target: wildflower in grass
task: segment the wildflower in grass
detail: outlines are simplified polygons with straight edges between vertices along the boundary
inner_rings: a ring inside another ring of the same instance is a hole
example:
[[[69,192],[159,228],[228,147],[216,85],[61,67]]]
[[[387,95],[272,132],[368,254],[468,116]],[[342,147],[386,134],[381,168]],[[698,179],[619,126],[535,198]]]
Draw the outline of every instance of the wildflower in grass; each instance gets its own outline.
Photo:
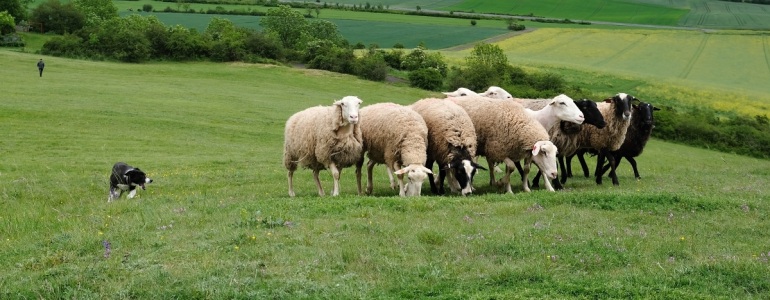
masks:
[[[103,246],[105,249],[104,256],[105,258],[109,258],[111,253],[111,244],[108,240],[104,240],[103,242]]]
[[[256,240],[256,236],[254,235],[252,235],[251,238],[251,240]]]
[[[100,231],[99,230],[98,235],[103,235],[103,233],[104,232]]]
[[[234,246],[234,250],[237,250],[235,251],[239,250],[239,246]]]
[[[683,235],[681,238],[680,236],[680,241],[685,241],[685,237]]]

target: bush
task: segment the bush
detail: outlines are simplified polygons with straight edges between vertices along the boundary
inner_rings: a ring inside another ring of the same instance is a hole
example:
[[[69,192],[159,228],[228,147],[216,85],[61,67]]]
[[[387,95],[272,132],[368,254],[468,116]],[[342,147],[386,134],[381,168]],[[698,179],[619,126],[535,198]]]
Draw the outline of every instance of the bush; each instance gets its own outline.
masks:
[[[402,50],[393,49],[392,51],[386,52],[383,51],[383,58],[387,65],[395,69],[399,69],[401,66],[404,53]]]
[[[52,32],[59,34],[72,33],[83,28],[86,21],[85,15],[70,2],[62,4],[57,0],[49,0],[48,2],[42,3],[35,8],[32,12],[30,19],[31,23],[42,24],[42,26],[34,26],[35,29],[41,28],[45,32]]]
[[[354,74],[355,56],[352,49],[338,47],[330,41],[324,40],[320,40],[309,43],[307,50],[305,54],[304,61],[308,63],[309,68],[326,70],[341,73]]]
[[[153,10],[153,6],[150,4],[144,4],[142,7],[142,11],[147,12],[152,12]]]
[[[439,52],[431,53],[427,53],[424,48],[419,47],[408,54],[404,56],[401,65],[399,69],[403,70],[412,71],[421,69],[434,68],[439,71],[442,77],[447,76],[447,64],[443,60],[443,56]]]
[[[59,56],[76,58],[81,56],[84,54],[83,47],[83,41],[79,36],[68,34],[64,34],[66,35],[54,37],[45,42],[40,52],[45,55]]]
[[[374,81],[382,81],[386,79],[388,72],[388,65],[385,61],[382,54],[379,52],[373,52],[357,60],[356,59],[355,71],[356,75],[360,78],[369,80]]]
[[[427,90],[436,91],[440,90],[443,84],[443,77],[441,73],[438,69],[434,68],[425,68],[416,70],[410,72],[408,76],[410,86],[419,88]]]
[[[253,30],[248,32],[245,41],[245,48],[248,53],[264,58],[275,60],[283,60],[286,55],[280,40],[271,35],[267,35]]]

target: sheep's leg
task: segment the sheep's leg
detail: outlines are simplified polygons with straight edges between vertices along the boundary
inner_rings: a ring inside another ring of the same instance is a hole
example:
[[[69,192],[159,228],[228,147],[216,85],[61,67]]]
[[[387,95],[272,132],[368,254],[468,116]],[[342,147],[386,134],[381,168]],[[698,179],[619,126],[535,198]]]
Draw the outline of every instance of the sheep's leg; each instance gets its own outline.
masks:
[[[616,174],[616,163],[614,155],[611,153],[607,153],[607,158],[610,164],[610,171],[609,176],[611,177],[613,185],[618,186],[619,182],[618,178]]]
[[[362,171],[361,171],[363,164],[364,161],[363,156],[356,164],[356,178],[358,194],[360,196],[362,196],[362,185],[361,181]]]
[[[441,195],[445,194],[444,182],[447,176],[447,170],[445,169],[439,169],[439,175],[438,175],[436,184],[437,186],[437,194]]]
[[[538,188],[539,186],[540,176],[541,178],[542,174],[541,170],[538,170],[538,171],[535,175],[533,180],[532,183],[531,187],[534,188]],[[544,179],[547,180],[547,179],[548,178]]]
[[[524,174],[522,168],[522,167],[519,161],[518,161],[514,163],[517,170],[519,174],[522,178],[524,178]],[[539,183],[534,181],[533,182],[532,187],[539,187]],[[528,178],[527,179],[528,181]]]
[[[315,183],[316,183],[317,189],[319,196],[324,196],[325,194],[319,178],[319,176],[320,170],[313,170],[313,175]]]
[[[496,185],[495,172],[495,163],[491,162],[488,162],[489,168],[489,174],[490,186],[494,186]]]
[[[428,173],[428,177],[432,195],[433,194],[438,194],[438,189],[437,184],[434,180],[438,179],[438,175],[434,177],[434,174],[430,173]],[[433,169],[432,168],[434,161],[429,159],[427,161],[426,159],[425,167],[429,169]],[[439,171],[441,170],[441,166],[439,166]]]
[[[544,176],[544,182],[545,186],[548,191],[555,191],[554,187],[553,187],[550,179],[546,176]],[[558,182],[558,180],[559,179],[554,179],[554,182]],[[558,178],[558,176],[556,177]]]
[[[503,162],[505,165],[505,171],[504,176],[501,180],[506,193],[513,193],[512,188],[510,182],[510,177],[512,173],[515,168],[515,162],[511,160],[507,157]],[[528,173],[528,167],[529,166],[525,167],[525,173]],[[526,183],[525,184],[525,189],[529,189]]]
[[[404,181],[404,174],[399,174],[395,176],[397,176],[399,188],[399,196],[403,197],[407,195],[405,195],[406,187]],[[401,166],[397,163],[394,163],[393,168],[395,170],[401,170]],[[393,173],[390,169],[389,174]]]
[[[398,169],[394,169],[389,166],[386,164],[387,173],[389,178],[390,187],[392,190],[396,188],[396,182],[395,184],[393,173],[396,170],[400,170]]]
[[[572,159],[574,156],[574,154],[573,154],[571,155],[566,156],[565,161],[566,159],[566,171],[564,175],[567,177],[573,177],[571,163]]]
[[[634,173],[636,179],[641,179],[639,172],[637,168],[637,164],[634,158],[630,156],[626,157],[626,158],[632,166]],[[619,165],[619,164],[623,157],[619,157],[617,162],[616,166]]]
[[[602,167],[603,167],[606,155],[606,151],[602,150],[600,150],[598,155],[597,156],[597,164],[595,172],[595,180],[598,185],[602,184]]]
[[[295,193],[293,189],[293,176],[294,170],[290,169],[289,171],[288,169],[288,188],[289,186],[288,192],[290,197],[295,197]]]
[[[329,167],[330,170],[333,178],[334,184],[333,189],[332,196],[338,196],[340,192],[340,181],[341,170],[337,168],[336,164],[332,163],[331,163]]]
[[[568,177],[572,176],[570,175],[572,174],[567,174],[571,172],[570,167],[565,161],[565,157],[563,156],[557,156],[557,157],[559,161],[559,165],[562,171],[561,181],[560,182],[560,186],[561,186],[567,182]]]
[[[373,174],[372,176],[374,165],[375,167],[375,162],[370,159],[367,165],[367,183],[366,194],[371,195],[373,191]]]
[[[529,185],[528,176],[529,173],[531,169],[531,164],[532,162],[531,157],[526,159],[522,169],[522,182],[523,190],[526,192],[531,192]],[[509,188],[510,190],[510,185]]]
[[[578,157],[584,176],[584,177],[589,178],[590,176],[587,164],[584,157],[585,151],[581,150],[576,153],[576,154]]]

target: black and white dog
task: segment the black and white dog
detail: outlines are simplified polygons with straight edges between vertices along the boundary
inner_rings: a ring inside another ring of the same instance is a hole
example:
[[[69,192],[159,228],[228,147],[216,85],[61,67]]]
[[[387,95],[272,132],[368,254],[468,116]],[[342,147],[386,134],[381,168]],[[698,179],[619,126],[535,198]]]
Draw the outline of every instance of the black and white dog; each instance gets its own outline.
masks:
[[[146,190],[145,183],[153,183],[153,180],[147,177],[145,173],[138,168],[135,168],[122,162],[118,162],[113,167],[110,177],[110,186],[108,202],[110,202],[120,197],[124,191],[129,191],[128,198],[133,198],[136,194],[136,187],[138,186]]]

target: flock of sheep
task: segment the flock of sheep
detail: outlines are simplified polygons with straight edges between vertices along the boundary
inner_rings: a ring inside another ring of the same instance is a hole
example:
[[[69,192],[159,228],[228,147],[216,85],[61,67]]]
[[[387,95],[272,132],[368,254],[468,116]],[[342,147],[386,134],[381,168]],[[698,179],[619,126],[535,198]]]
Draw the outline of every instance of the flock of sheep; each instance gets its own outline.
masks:
[[[618,161],[624,157],[632,164],[635,176],[640,177],[633,157],[640,155],[654,126],[653,112],[656,108],[625,93],[620,93],[599,103],[584,99],[576,101],[563,94],[550,99],[521,99],[512,97],[507,91],[495,86],[480,94],[464,88],[444,94],[448,97],[421,99],[408,106],[391,103],[379,103],[361,107],[362,100],[354,96],[347,96],[329,106],[312,107],[294,114],[286,121],[283,163],[288,171],[289,196],[294,196],[293,175],[299,166],[311,169],[319,195],[325,195],[319,177],[320,170],[329,169],[334,181],[332,196],[339,196],[339,183],[341,168],[356,166],[358,194],[362,195],[361,171],[364,161],[368,156],[366,195],[373,191],[372,170],[377,163],[387,167],[391,189],[398,187],[400,196],[420,196],[423,182],[428,177],[432,194],[444,194],[445,179],[452,192],[467,195],[473,192],[473,177],[479,169],[489,171],[490,184],[512,193],[510,178],[513,171],[518,170],[524,191],[529,192],[529,170],[533,162],[539,170],[533,181],[532,187],[539,187],[539,177],[545,175],[545,188],[550,191],[562,188],[571,171],[569,160],[578,155],[586,178],[589,172],[582,155],[587,152],[597,155],[596,182],[600,184],[606,171],[615,185],[619,184],[615,171]],[[496,182],[495,173],[499,163],[506,165],[503,177]],[[489,165],[485,168],[476,162],[479,155],[485,157]],[[562,171],[562,179],[558,180],[557,159]],[[438,165],[438,177],[433,174],[433,163]]]

